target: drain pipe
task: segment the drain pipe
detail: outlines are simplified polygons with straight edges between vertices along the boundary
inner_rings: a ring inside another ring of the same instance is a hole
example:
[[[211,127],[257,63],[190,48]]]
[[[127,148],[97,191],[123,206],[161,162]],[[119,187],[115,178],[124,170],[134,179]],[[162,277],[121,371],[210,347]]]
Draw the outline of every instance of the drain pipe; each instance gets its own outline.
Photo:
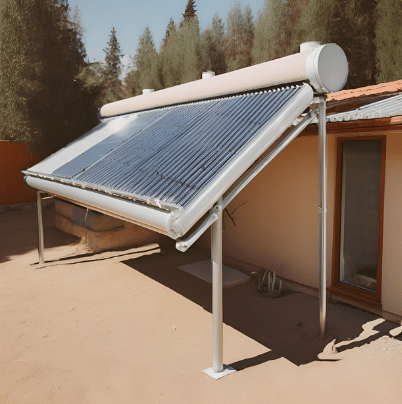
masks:
[[[202,371],[214,379],[218,379],[231,373],[235,372],[235,369],[223,364],[223,324],[222,283],[222,240],[223,218],[222,198],[220,198],[213,209],[219,218],[211,225],[211,250],[212,272],[212,306],[213,328],[213,366]]]
[[[39,265],[45,264],[44,263],[44,244],[43,223],[42,210],[41,197],[41,193],[38,189],[37,194],[37,204],[38,226],[38,247],[39,261]]]
[[[320,324],[321,336],[324,336],[326,332],[326,250],[326,199],[327,187],[326,136],[326,95],[318,95],[319,103],[318,135],[319,141],[319,292]]]

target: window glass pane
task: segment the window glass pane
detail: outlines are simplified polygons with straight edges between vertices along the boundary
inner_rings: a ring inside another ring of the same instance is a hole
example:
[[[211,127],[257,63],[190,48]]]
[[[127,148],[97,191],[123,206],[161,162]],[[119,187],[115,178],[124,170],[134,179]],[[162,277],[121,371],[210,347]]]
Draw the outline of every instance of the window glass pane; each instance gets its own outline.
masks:
[[[370,290],[376,291],[377,282],[378,260],[380,188],[381,176],[381,140],[352,140],[343,142],[342,177],[341,230],[340,247],[340,281]]]

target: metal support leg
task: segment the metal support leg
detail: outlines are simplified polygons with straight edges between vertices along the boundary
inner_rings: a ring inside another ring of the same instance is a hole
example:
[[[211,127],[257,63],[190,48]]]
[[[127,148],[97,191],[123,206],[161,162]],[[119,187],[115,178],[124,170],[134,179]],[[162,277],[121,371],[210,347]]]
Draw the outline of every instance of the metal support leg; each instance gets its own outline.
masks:
[[[235,372],[235,369],[223,364],[223,315],[222,292],[222,229],[223,225],[222,216],[222,197],[218,202],[218,206],[215,208],[219,218],[211,225],[211,249],[212,271],[212,304],[213,326],[213,364],[212,368],[205,369],[204,373],[213,378],[218,379],[231,373]]]
[[[320,324],[321,336],[324,336],[326,332],[326,210],[326,194],[327,190],[326,155],[326,96],[321,96],[319,104],[319,119],[318,126],[319,148],[319,295],[320,317]]]
[[[44,241],[43,228],[42,207],[41,200],[40,191],[37,191],[37,204],[38,224],[38,243],[39,263],[40,265],[44,263]]]
[[[211,249],[212,271],[212,289],[213,293],[212,300],[213,328],[213,370],[216,372],[223,372],[223,316],[222,293],[222,210],[218,214],[218,220],[211,225],[211,243],[212,241]]]

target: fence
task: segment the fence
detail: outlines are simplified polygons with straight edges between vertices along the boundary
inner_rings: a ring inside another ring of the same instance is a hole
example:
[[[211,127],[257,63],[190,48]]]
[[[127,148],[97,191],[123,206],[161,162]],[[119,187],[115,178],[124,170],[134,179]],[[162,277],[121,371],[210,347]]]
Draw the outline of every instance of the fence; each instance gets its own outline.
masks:
[[[45,156],[38,153],[31,155],[28,151],[28,145],[23,143],[14,143],[10,141],[1,140],[0,143],[0,205],[6,205],[32,202],[36,200],[35,191],[27,186],[23,181],[23,175],[20,171],[28,168],[43,159]]]

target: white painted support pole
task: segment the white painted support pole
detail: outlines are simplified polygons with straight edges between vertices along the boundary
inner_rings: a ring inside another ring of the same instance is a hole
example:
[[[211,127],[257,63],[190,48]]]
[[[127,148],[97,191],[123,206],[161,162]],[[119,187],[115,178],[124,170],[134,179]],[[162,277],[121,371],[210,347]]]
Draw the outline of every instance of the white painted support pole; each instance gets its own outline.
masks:
[[[327,177],[326,160],[326,96],[319,96],[319,114],[318,127],[319,149],[319,295],[320,317],[320,324],[321,336],[324,336],[326,332],[326,210]]]
[[[223,364],[223,319],[222,266],[222,241],[223,217],[222,196],[213,208],[213,213],[218,216],[217,220],[211,225],[211,250],[212,272],[212,306],[213,328],[213,366],[202,371],[214,379],[218,379],[237,371],[230,366]]]
[[[40,265],[44,263],[44,242],[43,225],[42,208],[40,191],[37,191],[37,204],[38,226],[38,245],[39,263]]]
[[[223,315],[222,292],[222,210],[219,208],[218,219],[211,225],[211,249],[212,271],[212,303],[213,325],[213,365],[212,367],[214,372],[223,372]],[[220,198],[217,204],[221,206],[222,202],[222,198]]]

